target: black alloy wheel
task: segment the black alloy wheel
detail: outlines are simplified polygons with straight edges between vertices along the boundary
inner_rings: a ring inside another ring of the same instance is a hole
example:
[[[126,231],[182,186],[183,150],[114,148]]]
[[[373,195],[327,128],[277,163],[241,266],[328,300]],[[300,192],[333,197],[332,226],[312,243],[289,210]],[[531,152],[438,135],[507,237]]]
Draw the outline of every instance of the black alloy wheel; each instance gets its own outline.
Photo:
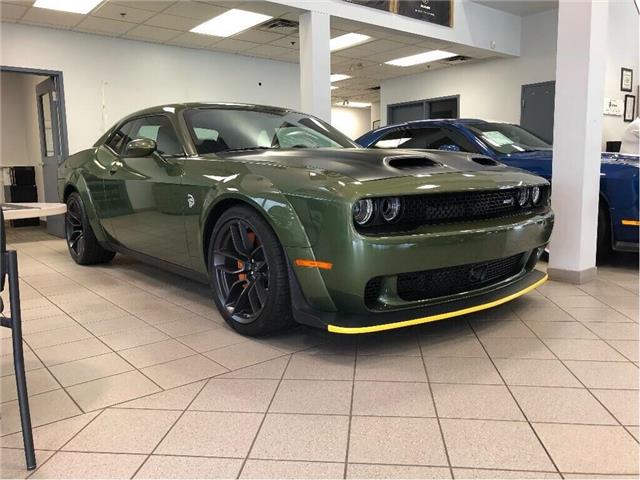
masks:
[[[67,242],[70,252],[76,256],[81,256],[84,246],[84,242],[85,238],[83,221],[82,216],[82,208],[77,197],[72,195],[67,202],[67,209],[65,221],[66,237]]]
[[[70,255],[77,264],[84,265],[89,265],[109,262],[115,256],[115,252],[106,249],[101,245],[96,237],[87,217],[84,205],[80,194],[76,192],[72,192],[67,199],[67,211],[65,215],[65,234],[68,248]]]

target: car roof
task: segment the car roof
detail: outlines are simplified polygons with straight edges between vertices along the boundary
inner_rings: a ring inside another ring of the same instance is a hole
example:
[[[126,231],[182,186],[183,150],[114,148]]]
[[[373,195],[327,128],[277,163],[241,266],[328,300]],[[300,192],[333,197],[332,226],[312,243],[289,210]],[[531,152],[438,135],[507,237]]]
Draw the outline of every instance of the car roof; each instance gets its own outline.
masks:
[[[284,113],[289,112],[294,112],[294,110],[280,107],[254,104],[229,102],[186,102],[182,103],[174,103],[152,106],[129,114],[125,118],[158,113],[174,113],[187,109],[210,108],[221,108],[242,109],[258,111],[268,111],[272,112],[276,111]]]

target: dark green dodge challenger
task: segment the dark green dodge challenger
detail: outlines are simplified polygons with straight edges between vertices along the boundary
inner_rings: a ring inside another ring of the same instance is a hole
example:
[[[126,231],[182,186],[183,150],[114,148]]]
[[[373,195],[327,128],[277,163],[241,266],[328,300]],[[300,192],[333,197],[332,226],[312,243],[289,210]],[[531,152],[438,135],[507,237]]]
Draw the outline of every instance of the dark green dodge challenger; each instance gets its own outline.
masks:
[[[228,324],[243,334],[256,335],[279,329],[295,321],[341,333],[362,333],[408,326],[465,314],[505,303],[539,286],[547,276],[534,268],[549,239],[553,224],[548,183],[543,179],[477,155],[441,151],[362,149],[320,119],[281,108],[235,104],[176,104],[147,109],[124,118],[90,148],[66,159],[59,172],[59,192],[67,204],[66,235],[70,254],[79,265],[111,261],[116,251],[129,254],[211,283],[214,300]]]

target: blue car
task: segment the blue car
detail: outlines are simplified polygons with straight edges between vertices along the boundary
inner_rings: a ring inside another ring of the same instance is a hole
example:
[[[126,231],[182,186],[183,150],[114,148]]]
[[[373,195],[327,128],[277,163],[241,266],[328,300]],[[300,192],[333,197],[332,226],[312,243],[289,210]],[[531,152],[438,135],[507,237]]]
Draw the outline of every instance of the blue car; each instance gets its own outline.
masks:
[[[355,141],[362,146],[369,148],[407,148],[464,151],[484,155],[504,164],[526,170],[550,180],[552,175],[552,146],[518,125],[474,119],[448,119],[415,121],[380,128],[367,133]],[[600,205],[598,223],[598,250],[601,254],[612,250],[638,252],[639,240],[639,156],[602,153],[600,189]]]

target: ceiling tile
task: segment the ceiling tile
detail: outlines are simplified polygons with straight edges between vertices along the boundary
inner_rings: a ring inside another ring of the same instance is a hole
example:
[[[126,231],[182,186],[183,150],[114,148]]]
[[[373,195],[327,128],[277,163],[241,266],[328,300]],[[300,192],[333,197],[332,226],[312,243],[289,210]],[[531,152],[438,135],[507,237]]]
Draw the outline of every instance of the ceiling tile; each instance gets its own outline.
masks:
[[[135,27],[135,24],[104,18],[100,18],[88,16],[74,28],[74,30],[92,33],[99,33],[113,35],[121,35]]]
[[[211,48],[212,50],[216,50],[228,52],[243,52],[250,49],[259,46],[255,43],[237,40],[231,38],[227,38],[220,41],[214,44]]]
[[[173,0],[131,0],[127,1],[123,0],[113,0],[108,3],[112,3],[150,11],[155,12],[161,12],[175,3],[177,3]]]
[[[291,50],[296,50],[296,55],[299,50],[299,37],[296,35],[290,35],[288,36],[279,38],[279,39],[269,42],[272,45],[287,48]]]
[[[113,3],[105,3],[98,8],[91,12],[91,16],[135,23],[142,23],[155,14],[151,11],[139,9]]]
[[[4,20],[17,20],[21,18],[27,10],[29,6],[23,5],[16,5],[12,4],[0,3],[0,17]]]
[[[408,46],[401,46],[393,50],[385,51],[387,52],[378,53],[365,56],[366,60],[382,63],[394,59],[421,53],[427,50],[421,47],[406,45]]]
[[[150,25],[156,27],[187,32],[202,22],[199,20],[161,13],[154,16],[145,22],[146,25]]]
[[[286,48],[287,52],[278,56],[277,59],[280,60],[292,63],[299,63],[299,53],[297,50],[287,49]]]
[[[262,44],[268,43],[278,39],[282,38],[283,36],[279,34],[255,29],[250,29],[248,30],[237,34],[232,37],[234,39]]]
[[[208,47],[218,42],[219,40],[218,38],[200,34],[189,32],[185,32],[172,39],[168,43],[175,45],[185,46],[189,47],[200,48]]]
[[[274,58],[280,55],[283,55],[289,52],[289,50],[284,48],[271,45],[260,45],[247,51],[246,50],[246,54],[251,55],[264,56],[268,58]]]
[[[371,54],[382,53],[393,50],[396,50],[404,47],[407,45],[383,39],[379,40],[374,40],[355,47],[340,50],[340,55],[352,58],[360,58]]]
[[[85,16],[81,14],[71,13],[39,8],[30,8],[21,19],[21,23],[27,23],[31,24],[52,26],[66,28],[70,28],[81,22]]]
[[[176,37],[179,33],[176,31],[145,25],[139,25],[134,28],[125,35],[128,39],[129,38],[159,42],[164,42]]]
[[[227,9],[216,5],[193,1],[180,1],[166,9],[163,13],[185,17],[205,21],[224,13]]]
[[[279,17],[291,12],[291,8],[285,6],[267,2],[263,0],[256,1],[254,0],[246,0],[241,2],[237,7],[229,7],[232,8],[240,8],[245,10],[272,16],[273,17]],[[219,1],[215,3],[225,6],[225,1]]]

